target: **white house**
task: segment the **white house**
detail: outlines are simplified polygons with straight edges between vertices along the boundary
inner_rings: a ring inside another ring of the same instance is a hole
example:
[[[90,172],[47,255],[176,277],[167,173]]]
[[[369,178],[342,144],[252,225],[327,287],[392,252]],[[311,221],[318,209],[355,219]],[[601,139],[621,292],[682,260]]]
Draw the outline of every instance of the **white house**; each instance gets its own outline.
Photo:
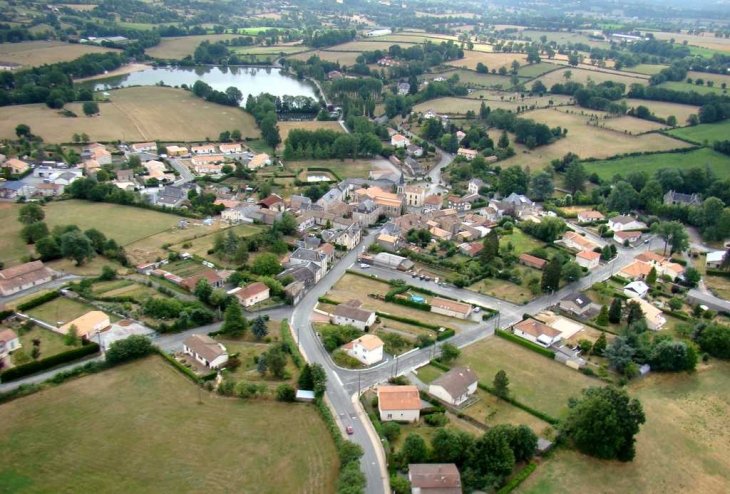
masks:
[[[266,300],[270,297],[270,290],[268,286],[261,282],[254,282],[243,288],[237,288],[228,292],[228,293],[236,296],[243,307],[249,307]]]
[[[598,267],[600,259],[600,254],[591,250],[584,250],[576,254],[576,260],[579,265],[589,270],[591,270]]]
[[[237,154],[242,152],[242,148],[241,144],[237,143],[233,143],[235,144],[221,144],[219,147],[221,153],[226,154]]]
[[[198,155],[211,155],[216,153],[216,146],[211,144],[207,144],[209,145],[194,146],[190,149],[193,154]]]
[[[407,147],[410,143],[410,141],[404,136],[400,134],[394,134],[391,138],[391,145],[395,148],[403,148]]]
[[[20,348],[21,346],[19,339],[17,335],[13,330],[9,329],[5,329],[0,332],[0,360],[8,356],[10,352],[12,352]]]
[[[625,286],[623,290],[623,293],[630,298],[644,298],[649,291],[650,287],[644,282],[640,280],[638,280],[630,283]]]
[[[434,297],[431,302],[431,311],[440,314],[461,319],[467,319],[471,313],[473,307],[469,304],[450,300],[438,297]]]
[[[603,221],[606,217],[598,211],[590,210],[588,211],[580,211],[577,215],[577,219],[579,223],[587,223],[597,221]]]
[[[475,373],[468,367],[458,367],[452,369],[435,380],[431,382],[429,389],[429,393],[445,402],[455,406],[459,406],[475,393],[477,388],[478,379]]]
[[[715,251],[713,252],[708,252],[706,256],[706,268],[717,269],[721,268],[726,251]]]
[[[366,334],[361,337],[345,345],[344,348],[348,354],[366,365],[372,365],[380,362],[383,358],[383,352],[384,344],[382,340],[374,335]]]
[[[366,310],[349,304],[355,301],[349,301],[351,302],[337,305],[333,311],[332,323],[336,325],[351,325],[363,331],[375,323],[376,316],[375,312]]]
[[[611,230],[615,232],[622,231],[635,230],[639,230],[647,228],[647,225],[633,217],[626,215],[622,215],[611,218],[608,222],[608,225]]]
[[[396,386],[386,386],[382,385],[377,388],[378,402],[378,407],[381,421],[415,422],[419,420],[420,416],[421,402],[419,392],[417,387],[412,385]]]
[[[561,332],[542,323],[533,319],[526,319],[513,326],[513,333],[517,336],[521,337],[527,340],[545,347],[549,347],[561,340]]]
[[[207,335],[201,334],[193,334],[184,341],[183,348],[185,354],[193,356],[200,363],[211,369],[217,369],[224,365],[228,360],[228,355],[226,349],[223,345]]]

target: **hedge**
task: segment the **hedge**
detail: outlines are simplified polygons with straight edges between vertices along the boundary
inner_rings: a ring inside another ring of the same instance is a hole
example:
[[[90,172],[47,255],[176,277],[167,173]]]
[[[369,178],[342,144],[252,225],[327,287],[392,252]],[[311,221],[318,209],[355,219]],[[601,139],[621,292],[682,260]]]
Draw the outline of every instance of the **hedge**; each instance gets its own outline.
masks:
[[[554,426],[560,422],[555,418],[547,414],[522,403],[514,398],[508,397],[497,397],[512,405],[517,407],[530,414]],[[493,389],[480,381],[478,381],[477,386],[481,389],[494,395],[498,396],[494,393]]]
[[[350,274],[364,278],[374,281],[380,282],[382,283],[389,284],[389,282],[373,275],[370,275],[356,271],[351,270],[347,269],[345,273]]]
[[[670,262],[671,262],[682,265],[683,266],[687,266],[687,261],[683,259],[675,258],[670,258]]]
[[[452,369],[448,366],[442,363],[435,360],[430,360],[430,364],[439,369],[447,372],[451,370]]]
[[[2,310],[4,311],[0,311],[0,321],[3,321],[8,318],[14,314],[14,311],[10,310]]]
[[[29,310],[44,304],[57,298],[62,294],[57,290],[40,296],[22,304],[18,305],[17,310],[23,312]]]
[[[497,491],[497,494],[508,494],[517,487],[525,480],[527,479],[536,468],[536,463],[530,462],[522,471],[503,487]]]
[[[283,341],[289,346],[292,360],[298,369],[302,369],[304,366],[304,359],[299,349],[298,345],[295,344],[291,331],[289,324],[285,319],[281,323],[281,327],[282,337]]]
[[[307,171],[318,171],[327,172],[333,175],[337,181],[342,181],[342,179],[339,175],[329,168],[323,167],[307,167]]]
[[[190,378],[193,382],[197,384],[201,381],[209,381],[213,379],[217,376],[217,371],[213,371],[205,375],[201,376],[198,375],[190,369],[178,361],[172,356],[166,353],[160,349],[156,347],[158,353],[176,368],[182,372],[185,375]]]
[[[431,312],[431,305],[426,303],[421,303],[408,299],[393,297],[389,302],[408,307],[427,312]]]
[[[721,270],[717,269],[710,268],[706,269],[706,275],[713,276],[718,276],[730,278],[730,272],[728,271]]]
[[[86,356],[99,352],[99,345],[90,341],[86,341],[86,343],[80,347],[39,360],[22,365],[6,370],[0,374],[0,382],[6,383],[62,364],[74,361]]]
[[[318,300],[319,303],[321,303],[333,305],[339,305],[340,303],[331,299],[324,297],[319,297]]]
[[[316,399],[314,403],[334,442],[339,453],[343,446],[347,441],[343,438],[339,428],[336,425],[334,417],[329,409],[322,399]],[[347,466],[353,463],[357,463],[359,469],[359,460],[346,464],[340,464],[340,476]],[[353,490],[350,492],[364,492],[365,484],[359,491]],[[358,486],[351,486],[351,488],[357,488]]]
[[[506,331],[497,329],[496,328],[495,335],[518,344],[539,354],[551,359],[554,359],[555,354],[550,350],[541,346],[524,339]]]
[[[380,312],[376,312],[377,316],[382,318],[389,319],[420,327],[437,331],[441,328],[441,326],[428,324],[417,320],[405,317],[397,316]]]
[[[683,321],[687,321],[691,319],[691,317],[685,313],[684,312],[676,311],[670,311],[672,310],[664,312],[668,315],[675,318],[679,319]]]
[[[456,335],[456,333],[454,329],[449,328],[444,330],[444,331],[439,333],[436,339],[437,341],[441,341],[449,338]]]

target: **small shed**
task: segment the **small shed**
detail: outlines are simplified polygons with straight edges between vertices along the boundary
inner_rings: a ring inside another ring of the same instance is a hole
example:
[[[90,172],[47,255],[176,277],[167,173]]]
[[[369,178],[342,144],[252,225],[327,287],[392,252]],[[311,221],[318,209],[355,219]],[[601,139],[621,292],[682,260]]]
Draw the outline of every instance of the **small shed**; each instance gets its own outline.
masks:
[[[314,391],[308,390],[297,390],[295,398],[298,402],[312,403],[315,399],[315,395]]]

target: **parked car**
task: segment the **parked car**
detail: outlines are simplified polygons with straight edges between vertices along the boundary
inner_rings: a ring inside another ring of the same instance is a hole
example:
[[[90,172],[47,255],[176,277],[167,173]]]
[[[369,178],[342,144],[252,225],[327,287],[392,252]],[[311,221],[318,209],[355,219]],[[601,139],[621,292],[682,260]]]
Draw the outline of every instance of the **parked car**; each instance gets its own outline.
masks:
[[[370,268],[370,265],[369,264],[361,263],[360,266],[361,269],[366,269]]]
[[[474,313],[479,313],[481,310],[481,308],[477,306],[478,307],[474,307],[473,312]]]

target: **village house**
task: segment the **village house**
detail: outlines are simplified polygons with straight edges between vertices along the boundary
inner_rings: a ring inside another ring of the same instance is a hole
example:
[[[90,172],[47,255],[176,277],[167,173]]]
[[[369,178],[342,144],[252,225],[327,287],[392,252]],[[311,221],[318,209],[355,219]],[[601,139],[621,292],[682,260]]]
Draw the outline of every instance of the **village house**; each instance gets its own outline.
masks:
[[[197,155],[211,155],[216,153],[216,146],[212,144],[206,144],[208,145],[194,146],[190,148],[192,154]]]
[[[598,245],[576,232],[572,231],[568,231],[563,234],[562,240],[564,245],[570,249],[577,251],[592,250],[599,246]]]
[[[220,144],[219,149],[221,153],[225,155],[242,153],[242,147],[240,143],[234,143],[230,144]]]
[[[423,151],[422,147],[414,144],[409,144],[406,148],[407,153],[412,156],[417,158],[423,156]]]
[[[156,153],[158,148],[156,142],[144,142],[142,143],[136,143],[131,145],[131,150],[136,153],[149,152]]]
[[[397,84],[397,94],[400,95],[404,96],[409,94],[410,88],[411,87],[409,83],[402,82]]]
[[[583,316],[590,309],[592,302],[588,296],[579,292],[574,292],[561,299],[559,305],[560,309],[571,313],[578,316]]]
[[[642,298],[637,298],[632,300],[638,302],[641,307],[643,313],[649,329],[656,331],[660,330],[665,325],[667,321],[662,311]]]
[[[576,261],[580,266],[589,270],[594,269],[599,266],[600,258],[601,254],[590,250],[584,250],[576,254]]]
[[[312,263],[307,264],[302,264],[289,267],[277,275],[276,278],[280,280],[291,275],[295,282],[299,282],[302,283],[304,288],[308,288],[312,286],[316,283],[315,278],[319,268]]]
[[[206,269],[205,271],[183,279],[183,281],[179,284],[191,292],[194,292],[196,285],[201,279],[205,279],[212,288],[219,288],[224,285],[224,281],[213,269]]]
[[[292,195],[289,200],[289,209],[296,212],[302,212],[312,208],[312,201],[309,197],[298,195]]]
[[[677,263],[672,262],[670,258],[663,257],[650,251],[645,251],[635,257],[635,260],[641,262],[645,263],[656,269],[658,276],[667,276],[673,281],[684,272],[684,267]]]
[[[597,221],[601,221],[605,220],[605,216],[598,211],[592,211],[580,211],[577,215],[577,219],[578,223],[588,223]]]
[[[721,269],[722,267],[726,252],[727,251],[715,251],[707,253],[706,258],[705,265],[706,263],[706,268],[711,269]]]
[[[176,208],[181,206],[183,202],[187,200],[187,193],[182,188],[173,186],[166,186],[158,194],[155,204],[159,206],[172,208]]]
[[[408,139],[404,136],[400,134],[394,134],[391,138],[391,145],[395,148],[406,148],[410,143],[409,139]]]
[[[57,197],[63,194],[65,189],[64,185],[44,183],[40,183],[35,185],[35,191],[34,195],[44,197]]]
[[[403,188],[406,204],[407,206],[419,208],[423,206],[423,203],[425,199],[425,194],[426,190],[422,187],[413,185],[408,185]]]
[[[431,312],[457,318],[462,319],[467,319],[471,313],[473,307],[469,304],[450,300],[439,297],[434,297],[431,301]]]
[[[225,157],[222,155],[209,155],[205,154],[203,155],[197,155],[192,157],[191,162],[196,169],[200,166],[204,165],[217,164],[223,163],[225,161]]]
[[[443,197],[439,195],[430,195],[424,199],[423,203],[424,211],[428,212],[429,211],[437,211],[441,209],[443,204]]]
[[[68,333],[73,325],[76,329],[76,335],[82,338],[89,339],[110,326],[110,317],[103,312],[95,310],[96,311],[91,311],[61,326],[60,329],[63,333]]]
[[[101,165],[108,165],[112,164],[112,155],[105,147],[101,146],[100,147],[96,147],[90,150],[90,159],[94,160]]]
[[[526,319],[513,326],[513,333],[518,336],[527,340],[545,347],[549,347],[561,340],[561,332],[547,325],[533,319]]]
[[[272,161],[269,155],[265,153],[261,153],[254,156],[247,164],[247,168],[253,170],[266,166],[271,165]]]
[[[478,242],[466,242],[459,245],[459,249],[461,253],[469,257],[474,257],[478,255],[482,251],[484,247],[482,243]]]
[[[382,340],[374,335],[366,334],[361,337],[343,346],[343,347],[349,355],[355,358],[365,365],[372,365],[382,361],[384,344]]]
[[[354,305],[359,305],[359,301],[349,301],[351,302],[337,305],[332,312],[332,323],[339,326],[350,325],[360,330],[365,331],[375,323],[376,316],[375,312],[363,309],[358,306],[347,305],[353,302],[358,302]]]
[[[431,382],[429,388],[429,394],[430,394],[453,406],[459,406],[475,393],[477,388],[478,379],[475,373],[468,367],[456,367]]]
[[[463,157],[467,159],[467,161],[471,161],[472,160],[478,156],[478,151],[470,149],[464,148],[459,148],[457,152],[457,155]]]
[[[332,244],[325,242],[320,245],[314,249],[325,255],[325,260],[329,266],[334,262],[336,249]]]
[[[21,348],[21,344],[18,335],[11,329],[0,329],[0,361],[8,356],[12,352]]]
[[[20,197],[31,197],[35,191],[35,187],[20,181],[8,181],[0,183],[0,197],[8,199],[14,199]]]
[[[195,172],[199,175],[221,175],[222,171],[223,165],[219,164],[199,164],[194,167]]]
[[[519,256],[519,263],[539,270],[542,270],[547,263],[547,261],[543,259],[533,256],[529,254],[524,253]]]
[[[432,463],[428,464],[409,464],[408,480],[410,482],[412,494],[462,494],[462,486],[459,471],[455,464],[439,464]]]
[[[634,280],[642,280],[646,279],[651,270],[652,266],[648,264],[638,261],[634,261],[634,262],[626,266],[619,271],[616,275],[624,279],[633,281]]]
[[[211,369],[218,369],[225,365],[229,357],[224,345],[205,334],[191,334],[184,342],[183,347],[184,353],[191,356],[201,364]]]
[[[641,240],[642,234],[640,231],[618,231],[614,233],[613,240],[622,245],[624,245],[627,243],[630,245],[635,245]]]
[[[10,158],[2,164],[2,168],[8,170],[11,174],[15,175],[19,175],[24,173],[30,169],[30,165],[22,160],[14,158]]]
[[[352,218],[362,227],[367,227],[377,222],[380,212],[379,206],[373,201],[369,199],[367,199],[357,204],[353,209]]]
[[[0,296],[8,296],[30,288],[50,282],[53,278],[53,271],[45,266],[42,261],[39,260],[4,269],[0,271]]]
[[[314,249],[302,248],[298,248],[289,256],[288,265],[287,267],[301,265],[311,265],[316,266],[315,283],[318,283],[322,277],[326,274],[328,267],[327,256],[323,253]]]
[[[469,180],[467,188],[468,194],[479,194],[479,192],[480,188],[484,187],[485,183],[480,179],[476,178],[471,178],[473,179]]]
[[[400,241],[398,237],[389,235],[385,233],[380,233],[376,239],[376,244],[385,249],[392,252],[397,252],[399,249],[399,245]]]
[[[633,217],[626,215],[621,215],[608,219],[608,225],[609,229],[615,232],[646,229],[647,225]]]
[[[669,190],[664,196],[663,201],[665,205],[699,206],[701,204],[701,200],[698,194],[689,194],[679,193],[673,190]]]
[[[456,137],[458,142],[460,142],[464,139],[466,135],[467,134],[460,130],[456,132]]]
[[[630,282],[623,289],[623,294],[630,298],[644,298],[649,292],[650,288],[645,282],[640,280]]]
[[[230,294],[235,296],[243,307],[247,308],[270,298],[270,288],[263,283],[259,282],[254,282],[242,288],[236,288],[228,292]]]
[[[381,385],[377,387],[378,407],[381,422],[391,421],[406,422],[417,422],[420,417],[421,402],[419,393],[417,387],[412,385],[394,386]]]
[[[354,195],[359,202],[369,198],[379,206],[381,213],[388,217],[396,217],[401,216],[404,203],[404,199],[396,194],[385,191],[379,187],[375,186],[367,188],[355,190]]]
[[[361,239],[362,231],[358,223],[353,220],[351,224],[344,228],[338,228],[325,230],[321,232],[323,240],[332,244],[344,247],[348,251],[352,250],[360,243]]]
[[[454,209],[459,212],[462,212],[471,210],[471,203],[464,198],[455,196],[449,196],[447,202],[447,207],[450,209]]]
[[[342,79],[344,78],[343,74],[339,71],[335,70],[333,70],[329,72],[328,71],[327,76],[329,80],[337,80]]]
[[[173,145],[166,147],[167,154],[170,156],[176,157],[185,156],[189,155],[189,151],[187,147],[184,147]]]
[[[260,207],[271,210],[283,212],[286,208],[286,204],[283,198],[276,194],[271,194],[257,203]]]

